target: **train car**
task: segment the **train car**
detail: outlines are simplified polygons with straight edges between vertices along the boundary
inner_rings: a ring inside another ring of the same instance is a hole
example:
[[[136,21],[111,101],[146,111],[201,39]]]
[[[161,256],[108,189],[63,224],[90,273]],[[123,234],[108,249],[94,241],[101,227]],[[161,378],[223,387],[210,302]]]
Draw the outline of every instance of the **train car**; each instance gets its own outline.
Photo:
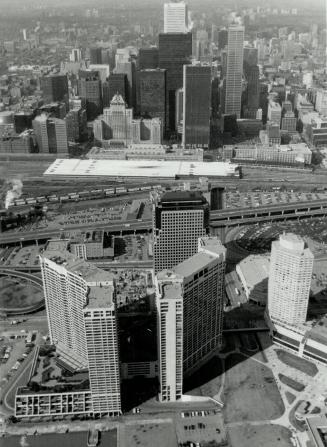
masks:
[[[59,200],[58,196],[54,195],[50,196],[48,196],[48,201],[54,203],[54,202],[58,202]]]
[[[114,195],[115,193],[115,189],[113,188],[109,188],[111,189],[105,189],[104,192],[106,196]]]
[[[60,196],[60,202],[65,202],[69,201],[69,196],[67,195],[63,195],[65,196]]]
[[[26,204],[26,200],[24,199],[15,199],[14,201],[14,205],[19,206],[24,205]]]
[[[128,190],[124,187],[116,187],[116,194],[120,194],[128,192],[126,191]]]
[[[36,198],[37,203],[43,203],[47,202],[47,198],[43,196],[40,196]]]
[[[26,203],[32,205],[37,203],[35,198],[27,198],[26,201]]]
[[[79,192],[79,196],[81,200],[85,200],[90,194],[90,191],[81,191],[83,192]]]

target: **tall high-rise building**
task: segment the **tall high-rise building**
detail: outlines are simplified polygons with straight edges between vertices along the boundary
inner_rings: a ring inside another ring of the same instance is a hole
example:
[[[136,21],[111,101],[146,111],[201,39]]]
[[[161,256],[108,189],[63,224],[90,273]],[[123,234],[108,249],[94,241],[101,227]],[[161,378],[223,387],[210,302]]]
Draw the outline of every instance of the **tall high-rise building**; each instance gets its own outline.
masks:
[[[102,283],[98,281],[88,287],[87,304],[83,311],[85,330],[86,348],[87,354],[90,388],[92,399],[93,412],[97,414],[107,414],[113,416],[119,415],[121,411],[119,359],[117,325],[116,312],[114,298],[115,291],[114,286],[112,278],[110,281],[106,280]]]
[[[305,243],[301,237],[291,233],[281,234],[279,240],[272,243],[268,288],[268,303],[267,308],[269,317],[272,322],[278,324],[294,325],[294,326],[302,324],[306,321],[314,257],[310,249],[305,247]]]
[[[88,369],[93,410],[94,414],[115,416],[121,414],[120,391],[120,378],[116,313],[114,301],[114,281],[112,275],[63,250],[48,249],[40,256],[40,260],[49,330],[50,340],[55,346],[60,358],[74,370]]]
[[[86,107],[87,119],[90,120],[94,120],[102,111],[102,89],[100,77],[98,72],[89,70],[79,71],[78,90],[79,95],[84,102]]]
[[[244,27],[239,25],[231,25],[228,29],[227,59],[226,79],[225,88],[225,105],[224,112],[229,115],[236,114],[237,118],[240,118],[241,106],[242,85],[243,61]]]
[[[209,204],[200,192],[181,191],[179,192],[169,192],[164,194],[159,201],[153,204],[153,225],[154,243],[153,247],[154,261],[154,268],[155,272],[174,267],[197,252],[198,242],[198,238],[206,235],[209,231]]]
[[[149,118],[160,118],[163,127],[165,123],[166,111],[165,107],[166,95],[166,71],[162,69],[148,69],[139,71],[139,108],[141,116]]]
[[[138,69],[141,70],[150,69],[154,69],[158,68],[159,64],[159,51],[157,47],[153,47],[149,48],[142,48],[139,50],[138,65]]]
[[[46,103],[57,102],[65,102],[68,108],[69,95],[68,90],[68,79],[66,75],[54,74],[56,75],[49,75],[45,76],[40,79],[41,89],[42,90],[44,99]]]
[[[260,86],[259,83],[259,67],[256,65],[250,65],[244,64],[244,72],[247,83],[246,92],[245,91],[244,118],[255,118],[259,105]]]
[[[125,48],[117,50],[116,59],[116,64],[115,68],[114,73],[119,74],[126,74],[128,83],[127,102],[129,107],[136,108],[136,65],[135,60],[131,57],[129,48]]]
[[[180,135],[182,135],[183,131],[183,88],[181,88],[176,91],[176,100],[175,121],[175,126],[176,132]]]
[[[40,153],[67,154],[68,152],[68,145],[67,126],[65,120],[49,117],[45,114],[41,114],[34,119],[32,123],[36,138],[38,147]]]
[[[196,65],[184,65],[183,70],[183,121],[182,144],[185,148],[196,147],[208,147],[210,134],[211,97],[211,66],[198,64]]]
[[[162,271],[156,278],[156,285],[157,289],[156,294],[158,321],[158,342],[159,372],[160,390],[159,397],[160,401],[176,401],[182,397],[183,389],[183,278],[169,271]]]
[[[80,49],[78,48],[74,48],[76,49],[72,49],[72,50],[69,57],[71,63],[72,62],[80,62],[82,59],[82,53]]]
[[[103,119],[109,128],[110,134],[108,139],[120,140],[125,142],[125,145],[132,142],[133,133],[132,132],[133,111],[131,108],[127,108],[126,104],[121,95],[116,94],[111,101],[110,107],[104,109],[104,115]]]
[[[190,63],[192,52],[192,33],[168,33],[166,34],[159,34],[159,67],[162,69],[166,69],[166,131],[175,131],[175,112],[176,90],[183,87],[183,65]]]
[[[186,33],[188,30],[188,12],[186,3],[182,1],[183,2],[169,3],[164,3],[164,33]]]
[[[158,317],[158,341],[160,392],[159,397],[161,401],[172,401],[177,400],[182,396],[183,388],[183,377],[193,371],[215,351],[222,346],[224,287],[225,265],[226,250],[217,238],[209,237],[198,238],[198,252],[172,269],[159,272],[156,277],[156,297]]]
[[[100,47],[93,47],[89,49],[90,59],[90,63],[93,64],[102,64],[102,48]]]
[[[219,50],[220,50],[224,49],[228,42],[228,31],[225,29],[223,29],[218,32],[218,46]]]
[[[109,75],[109,78],[104,88],[103,98],[104,102],[104,107],[109,107],[110,103],[115,95],[118,94],[123,98],[126,103],[129,95],[128,92],[129,87],[128,86],[127,74],[123,73],[113,73]],[[107,88],[107,91],[104,89]]]

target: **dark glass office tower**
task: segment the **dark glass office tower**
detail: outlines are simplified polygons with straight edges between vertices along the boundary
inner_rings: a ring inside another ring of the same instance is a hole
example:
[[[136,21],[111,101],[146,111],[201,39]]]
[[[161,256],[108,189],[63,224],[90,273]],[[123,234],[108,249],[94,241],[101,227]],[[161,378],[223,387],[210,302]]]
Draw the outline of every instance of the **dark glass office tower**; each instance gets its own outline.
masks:
[[[184,65],[183,72],[183,87],[184,91],[183,100],[183,128],[182,143],[184,147],[208,147],[209,143],[210,129],[211,101],[211,67],[208,65],[202,65]]]
[[[117,93],[122,96],[125,102],[127,102],[128,94],[128,81],[126,73],[111,73],[107,82],[103,84],[103,107],[109,107],[112,99]]]
[[[218,46],[219,50],[223,49],[227,44],[228,40],[228,33],[227,29],[223,29],[218,32]]]
[[[102,88],[99,74],[97,71],[85,70],[84,71],[80,70],[79,74],[78,87],[79,96],[81,97],[84,102],[86,107],[87,119],[88,121],[93,120],[100,114],[102,113]]]
[[[158,68],[159,64],[159,51],[157,47],[154,47],[150,48],[142,48],[139,50],[139,54],[138,65],[139,70],[150,69],[154,69]]]
[[[259,108],[259,98],[260,94],[259,77],[258,56],[258,50],[255,48],[245,47],[243,51],[243,70],[247,83],[247,87],[244,95],[243,114],[243,118],[256,118],[257,109]]]
[[[190,63],[192,52],[192,33],[169,33],[165,34],[159,34],[159,68],[166,69],[166,131],[175,131],[175,112],[176,90],[182,87],[183,83],[183,65]]]
[[[140,114],[144,117],[156,118],[157,117],[161,119],[163,129],[165,124],[165,119],[166,83],[166,70],[160,69],[147,69],[139,71],[139,104]]]
[[[102,64],[102,48],[98,47],[94,47],[89,49],[90,57],[90,63],[93,64]]]
[[[68,79],[66,75],[60,75],[56,74],[54,75],[50,75],[42,77],[40,81],[41,85],[41,90],[42,90],[45,103],[58,102],[65,102],[68,108],[69,93],[68,92]]]

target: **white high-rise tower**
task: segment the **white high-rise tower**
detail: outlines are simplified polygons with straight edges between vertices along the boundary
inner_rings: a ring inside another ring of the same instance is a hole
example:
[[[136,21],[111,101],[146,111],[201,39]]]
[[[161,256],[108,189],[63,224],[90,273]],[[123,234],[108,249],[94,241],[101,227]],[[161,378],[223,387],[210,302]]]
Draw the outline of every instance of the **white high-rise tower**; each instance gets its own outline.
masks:
[[[238,25],[231,25],[228,29],[227,61],[225,85],[225,114],[236,114],[238,119],[240,118],[241,106],[242,82],[243,64],[244,26]]]
[[[158,324],[158,341],[160,389],[159,400],[164,401],[174,401],[182,398],[183,386],[183,377],[193,371],[211,356],[213,352],[221,347],[222,343],[225,262],[226,249],[216,237],[200,237],[198,241],[198,253],[185,260],[172,269],[159,272],[156,277]]]
[[[314,256],[309,248],[305,248],[305,244],[302,238],[292,233],[287,233],[280,236],[279,240],[272,243],[270,267],[268,287],[268,310],[269,318],[273,323],[291,325],[295,326],[303,324],[306,320],[309,298]]]
[[[116,315],[114,296],[115,291],[113,275],[98,268],[93,264],[88,263],[82,259],[76,258],[70,253],[64,250],[48,249],[40,256],[40,260],[50,337],[51,343],[55,345],[61,360],[75,370],[88,369],[93,410],[94,414],[115,416],[121,414],[120,389],[120,372]]]
[[[185,2],[178,2],[174,3],[164,3],[164,33],[186,33],[188,30],[188,15],[187,6]]]

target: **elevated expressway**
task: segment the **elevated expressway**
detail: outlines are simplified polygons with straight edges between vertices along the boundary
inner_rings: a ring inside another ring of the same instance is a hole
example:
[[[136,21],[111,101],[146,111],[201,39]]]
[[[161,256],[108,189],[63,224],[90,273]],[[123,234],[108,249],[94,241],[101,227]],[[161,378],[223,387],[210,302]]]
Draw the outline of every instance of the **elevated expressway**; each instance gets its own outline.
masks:
[[[295,220],[299,220],[304,218],[323,217],[327,217],[327,199],[304,202],[285,203],[248,208],[239,208],[211,211],[210,216],[210,224],[213,233],[218,234],[224,240],[225,230],[235,226],[246,225],[264,222]],[[59,237],[63,231],[85,230],[90,229],[90,224],[86,225],[68,227],[48,230],[35,230],[31,232],[0,233],[0,245],[5,245],[49,239],[53,237]],[[135,220],[116,223],[105,223],[94,226],[95,229],[102,229],[109,234],[118,235],[148,231],[152,231],[152,219],[145,220]]]
[[[243,208],[214,211],[211,212],[210,217],[210,225],[214,234],[219,234],[223,241],[225,233],[229,228],[237,226],[276,221],[297,220],[308,218],[327,217],[327,199],[321,200],[305,202],[283,203],[279,204],[262,206],[253,208]]]

